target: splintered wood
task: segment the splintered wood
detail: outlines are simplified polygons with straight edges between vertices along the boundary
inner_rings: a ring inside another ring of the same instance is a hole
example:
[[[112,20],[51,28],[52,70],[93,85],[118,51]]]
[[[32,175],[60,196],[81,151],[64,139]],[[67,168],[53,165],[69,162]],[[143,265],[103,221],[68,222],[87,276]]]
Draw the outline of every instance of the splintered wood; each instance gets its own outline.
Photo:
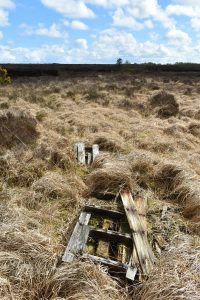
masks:
[[[132,234],[135,247],[134,251],[136,251],[136,252],[140,267],[142,271],[144,276],[148,275],[155,261],[154,255],[148,242],[146,234],[146,230],[144,222],[145,221],[140,218],[137,208],[139,205],[141,210],[141,205],[142,204],[138,205],[138,201],[136,202],[134,201],[130,191],[126,190],[121,190],[120,194],[126,214]],[[135,256],[134,252],[133,255]]]

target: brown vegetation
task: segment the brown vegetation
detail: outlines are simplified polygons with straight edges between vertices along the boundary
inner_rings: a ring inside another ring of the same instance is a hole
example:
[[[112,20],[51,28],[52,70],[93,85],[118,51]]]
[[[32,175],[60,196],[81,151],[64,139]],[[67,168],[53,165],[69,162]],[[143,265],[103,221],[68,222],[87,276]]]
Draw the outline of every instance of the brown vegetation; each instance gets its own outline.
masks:
[[[103,74],[83,77],[79,75],[63,78],[18,79],[8,86],[0,87],[0,223],[1,227],[0,240],[0,298],[4,300],[14,299],[18,300],[99,299],[97,300],[116,299],[154,300],[159,299],[199,299],[199,271],[198,256],[200,221],[200,194],[199,183],[200,177],[199,118],[199,80],[195,77],[187,78],[177,74],[169,78],[165,76],[121,74]],[[156,235],[161,235],[168,245],[158,258],[155,268],[145,285],[127,288],[122,287],[108,275],[107,270],[86,261],[77,261],[72,264],[62,264],[61,257],[80,210],[86,203],[109,206],[117,204],[90,198],[91,194],[117,193],[124,186],[129,187],[135,195],[142,192],[148,204],[148,235],[150,243]],[[82,141],[89,145],[96,143],[100,145],[101,154],[88,169],[76,163],[73,153],[73,144]],[[163,205],[167,205],[167,214],[161,219]]]

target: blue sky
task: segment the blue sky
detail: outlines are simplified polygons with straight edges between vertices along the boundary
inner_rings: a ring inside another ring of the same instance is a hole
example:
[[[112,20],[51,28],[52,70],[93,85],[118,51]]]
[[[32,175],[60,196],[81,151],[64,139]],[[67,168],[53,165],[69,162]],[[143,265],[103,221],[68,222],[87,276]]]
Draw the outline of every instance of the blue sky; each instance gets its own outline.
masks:
[[[115,63],[118,56],[133,62],[145,62],[170,63],[183,61],[187,62],[200,62],[200,0],[194,0],[0,0],[0,63]]]

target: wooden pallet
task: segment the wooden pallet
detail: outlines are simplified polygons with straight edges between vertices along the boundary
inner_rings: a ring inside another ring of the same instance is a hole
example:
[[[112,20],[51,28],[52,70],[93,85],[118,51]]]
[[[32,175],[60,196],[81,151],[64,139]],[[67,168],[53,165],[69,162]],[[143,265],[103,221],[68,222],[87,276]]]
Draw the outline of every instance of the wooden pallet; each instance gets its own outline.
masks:
[[[136,277],[142,280],[146,278],[150,272],[155,261],[154,255],[148,242],[147,235],[146,216],[145,218],[146,206],[145,200],[140,196],[134,199],[129,190],[121,190],[119,196],[124,208],[124,212],[122,212],[111,210],[97,206],[86,206],[81,213],[78,221],[75,227],[63,257],[63,262],[72,262],[76,257],[80,256],[85,259],[88,259],[107,266],[112,274],[134,281]]]

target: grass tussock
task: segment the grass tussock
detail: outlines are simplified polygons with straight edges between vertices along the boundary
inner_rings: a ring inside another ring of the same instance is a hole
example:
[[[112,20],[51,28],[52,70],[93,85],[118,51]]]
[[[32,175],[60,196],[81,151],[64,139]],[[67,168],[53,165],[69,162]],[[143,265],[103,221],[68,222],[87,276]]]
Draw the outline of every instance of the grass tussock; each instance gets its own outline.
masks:
[[[17,110],[6,110],[0,113],[0,146],[7,147],[5,148],[10,148],[17,144],[22,144],[20,143],[28,144],[34,142],[38,136],[38,133],[36,128],[37,124],[37,122],[35,118],[28,113],[23,111]]]
[[[99,146],[100,151],[118,152],[122,151],[122,147],[118,140],[116,140],[103,136],[99,136],[101,137],[97,137],[94,141],[93,144],[98,144]]]
[[[164,91],[161,91],[150,98],[149,103],[150,110],[152,110],[154,114],[155,113],[157,117],[165,119],[170,117],[175,116],[179,113],[179,105],[173,94],[168,93]]]
[[[103,167],[95,169],[90,173],[87,179],[87,184],[89,188],[89,192],[92,194],[105,193],[118,193],[120,188],[125,187],[126,187],[133,191],[137,188],[138,188],[136,183],[132,177],[131,171],[127,168],[125,164],[119,162],[113,163],[115,162],[104,163]]]
[[[158,171],[156,175],[155,181],[160,193],[164,196],[165,199],[169,198],[175,201],[180,204],[183,210],[185,216],[191,219],[195,218],[199,215],[200,203],[200,196],[199,181],[196,177],[196,174],[192,172],[182,168],[182,167],[171,164],[158,165]]]
[[[105,300],[112,299],[116,300],[121,299],[126,299],[125,293],[121,290],[116,281],[115,281],[107,274],[106,270],[99,266],[95,266],[92,262],[78,262],[71,264],[65,265],[57,269],[54,275],[50,279],[46,288],[45,294],[47,294],[47,299],[54,299],[59,296],[62,299],[87,300],[85,299]]]

